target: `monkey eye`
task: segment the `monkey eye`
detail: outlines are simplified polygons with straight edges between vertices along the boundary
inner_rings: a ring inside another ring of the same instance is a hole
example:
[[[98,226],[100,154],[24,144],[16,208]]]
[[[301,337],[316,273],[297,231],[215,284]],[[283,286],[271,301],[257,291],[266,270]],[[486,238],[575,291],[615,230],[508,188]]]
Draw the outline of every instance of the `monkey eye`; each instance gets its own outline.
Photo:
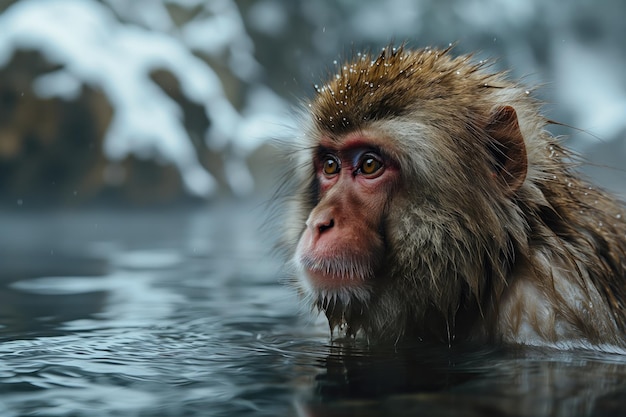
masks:
[[[371,176],[376,174],[383,166],[383,162],[375,156],[371,154],[366,154],[363,158],[359,167],[359,172],[367,176]]]
[[[328,176],[331,176],[336,174],[339,172],[340,168],[338,160],[333,156],[329,155],[328,154],[325,158],[323,165],[323,173]]]

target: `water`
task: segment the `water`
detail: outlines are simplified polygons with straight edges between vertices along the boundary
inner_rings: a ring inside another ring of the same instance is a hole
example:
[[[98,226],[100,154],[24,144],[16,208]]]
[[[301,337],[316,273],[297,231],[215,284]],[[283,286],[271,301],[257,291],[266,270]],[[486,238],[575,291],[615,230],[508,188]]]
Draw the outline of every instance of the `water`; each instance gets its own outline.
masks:
[[[266,211],[255,206],[232,204],[197,210],[151,212],[87,211],[73,212],[5,212],[0,214],[0,416],[85,416],[337,416],[342,415],[379,416],[401,415],[614,416],[626,414],[626,356],[585,351],[567,352],[536,349],[451,348],[419,345],[394,348],[373,348],[360,343],[330,343],[323,320],[313,320],[291,289],[281,283],[280,262],[269,254],[267,234],[258,230]]]

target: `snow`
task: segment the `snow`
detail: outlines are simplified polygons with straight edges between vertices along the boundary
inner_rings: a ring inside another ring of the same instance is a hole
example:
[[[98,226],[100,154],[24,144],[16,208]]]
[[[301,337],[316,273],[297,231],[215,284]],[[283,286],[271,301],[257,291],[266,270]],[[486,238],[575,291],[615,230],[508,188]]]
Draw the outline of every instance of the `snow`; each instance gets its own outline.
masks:
[[[220,79],[211,67],[192,53],[191,47],[201,48],[206,53],[221,53],[227,48],[232,48],[232,59],[238,68],[235,73],[245,80],[252,80],[258,66],[252,57],[253,45],[247,36],[235,5],[229,0],[215,0],[208,3],[213,15],[190,23],[177,34],[162,2],[107,0],[112,9],[127,20],[134,18],[141,26],[120,22],[109,8],[97,2],[88,0],[24,0],[14,4],[0,16],[0,66],[6,66],[16,50],[37,50],[50,61],[63,65],[63,69],[37,78],[33,86],[34,92],[43,98],[58,97],[68,100],[75,98],[84,84],[104,91],[114,110],[113,117],[104,140],[104,154],[114,163],[132,154],[142,158],[153,158],[174,164],[179,170],[189,193],[200,196],[209,196],[215,193],[218,183],[200,163],[195,150],[182,122],[182,109],[149,77],[152,70],[163,69],[170,72],[178,79],[184,96],[204,107],[211,126],[205,137],[209,148],[219,151],[231,148],[233,155],[227,156],[237,168],[237,178],[228,180],[236,193],[245,193],[252,188],[252,180],[242,159],[267,139],[266,132],[259,123],[260,114],[248,114],[252,121],[248,123],[225,96]],[[244,135],[251,130],[250,123],[254,126],[255,136],[250,140]],[[197,6],[193,1],[169,1],[175,3]],[[263,111],[271,118],[272,108],[266,105]]]
[[[58,97],[65,100],[75,99],[85,85],[103,91],[115,111],[102,148],[111,162],[105,178],[116,183],[125,180],[118,161],[130,155],[162,161],[177,166],[190,194],[210,197],[218,188],[214,177],[201,164],[183,123],[183,111],[148,75],[155,70],[168,70],[177,80],[185,98],[203,107],[211,126],[203,135],[209,150],[223,154],[224,177],[235,194],[246,194],[255,186],[245,159],[268,139],[281,138],[295,122],[287,103],[263,84],[270,80],[294,80],[293,91],[303,92],[299,86],[318,81],[334,58],[372,46],[408,39],[410,48],[430,44],[443,46],[459,40],[456,52],[478,51],[476,59],[495,58],[495,69],[512,68],[512,78],[522,77],[526,85],[544,85],[539,91],[549,99],[548,117],[590,131],[581,141],[597,145],[597,138],[622,141],[625,128],[626,95],[624,71],[623,32],[619,14],[610,8],[595,7],[586,0],[576,0],[566,7],[539,0],[483,0],[453,1],[444,6],[434,0],[417,3],[410,0],[366,0],[355,9],[352,1],[298,1],[297,7],[287,8],[278,0],[259,0],[247,6],[247,24],[279,48],[286,45],[285,37],[294,37],[299,44],[294,50],[277,50],[276,58],[293,56],[297,62],[271,68],[266,73],[255,58],[254,47],[235,0],[18,0],[0,16],[0,66],[7,65],[16,50],[35,50],[63,68],[34,80],[33,91],[42,98]],[[238,79],[242,92],[238,109],[227,99],[222,82],[215,70],[197,55],[208,57]],[[167,8],[182,9],[191,18],[183,24],[174,22]],[[311,28],[294,31],[293,22]],[[301,75],[293,77],[294,67]],[[559,114],[549,114],[553,107]]]

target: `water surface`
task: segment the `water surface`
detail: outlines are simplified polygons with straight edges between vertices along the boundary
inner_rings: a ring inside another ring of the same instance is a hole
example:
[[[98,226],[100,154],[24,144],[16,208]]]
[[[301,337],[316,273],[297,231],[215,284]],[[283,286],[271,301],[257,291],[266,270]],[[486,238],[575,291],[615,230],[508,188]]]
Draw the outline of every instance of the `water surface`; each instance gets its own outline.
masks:
[[[227,416],[248,415],[287,416],[494,415],[519,416],[616,416],[626,414],[626,355],[580,351],[566,352],[536,349],[496,349],[485,347],[444,347],[419,344],[395,348],[369,347],[363,343],[331,343],[322,319],[315,320],[289,287],[282,284],[279,259],[272,256],[268,231],[259,231],[267,212],[253,204],[229,203],[198,210],[134,212],[122,211],[30,212],[13,211],[0,213],[0,415],[89,416]]]

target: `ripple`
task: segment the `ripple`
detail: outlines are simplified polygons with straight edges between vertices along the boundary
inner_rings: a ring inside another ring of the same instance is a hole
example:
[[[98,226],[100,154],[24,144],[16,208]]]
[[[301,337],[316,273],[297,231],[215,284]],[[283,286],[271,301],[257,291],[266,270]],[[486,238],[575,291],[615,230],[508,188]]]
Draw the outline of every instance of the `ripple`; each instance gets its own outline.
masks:
[[[617,416],[626,410],[621,399],[625,394],[626,362],[622,356],[582,351],[563,352],[546,349],[487,349],[480,347],[450,348],[420,344],[401,346],[374,346],[362,341],[331,342],[323,315],[316,322],[289,288],[279,284],[277,261],[262,254],[264,244],[248,224],[230,229],[228,221],[217,217],[203,222],[195,218],[189,227],[170,227],[163,231],[143,225],[146,237],[118,224],[116,234],[128,230],[129,235],[98,243],[73,241],[75,251],[52,257],[55,262],[33,268],[23,261],[11,263],[11,279],[0,280],[0,336],[0,415],[39,415],[106,416],[117,415],[267,415],[373,415],[450,414],[479,415],[487,409],[501,415],[555,415],[592,415],[595,408]],[[19,259],[39,259],[41,247],[21,254]],[[23,222],[37,231],[37,220],[47,225],[46,217]],[[168,225],[168,219],[154,216],[149,224]],[[190,248],[200,245],[207,250],[200,256]],[[77,228],[84,231],[85,220],[78,219]],[[72,236],[71,223],[63,231]],[[114,221],[125,221],[118,213]],[[129,225],[139,217],[129,217]]]

